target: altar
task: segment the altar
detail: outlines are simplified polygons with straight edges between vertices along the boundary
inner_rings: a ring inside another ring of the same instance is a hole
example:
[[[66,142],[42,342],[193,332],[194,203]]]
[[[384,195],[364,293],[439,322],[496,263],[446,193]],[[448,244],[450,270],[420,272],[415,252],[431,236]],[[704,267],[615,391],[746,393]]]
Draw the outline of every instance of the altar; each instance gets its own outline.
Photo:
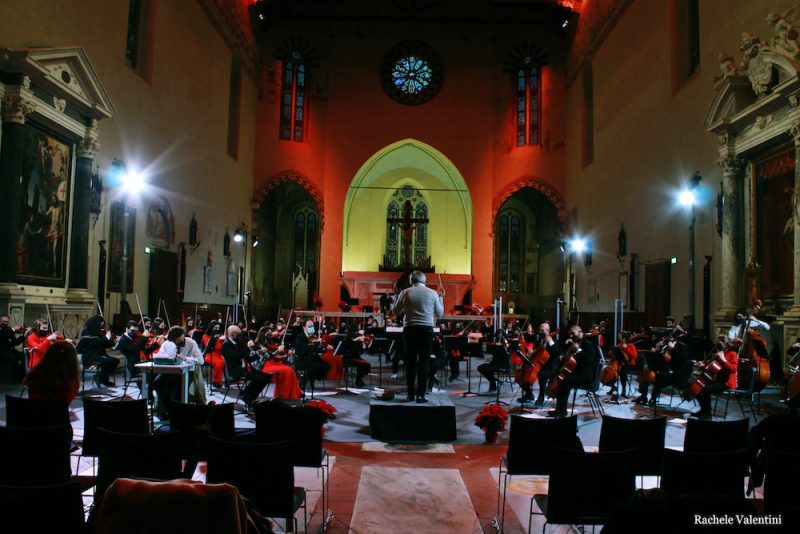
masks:
[[[396,272],[343,272],[340,277],[340,281],[347,289],[351,297],[359,301],[358,305],[362,310],[364,306],[372,306],[375,311],[380,311],[379,297],[386,291],[396,294],[395,285],[401,274]],[[475,281],[471,275],[461,274],[447,274],[427,273],[427,287],[438,291],[440,287],[440,282],[445,291],[444,306],[445,314],[454,314],[456,305],[461,305],[467,292],[475,288]]]

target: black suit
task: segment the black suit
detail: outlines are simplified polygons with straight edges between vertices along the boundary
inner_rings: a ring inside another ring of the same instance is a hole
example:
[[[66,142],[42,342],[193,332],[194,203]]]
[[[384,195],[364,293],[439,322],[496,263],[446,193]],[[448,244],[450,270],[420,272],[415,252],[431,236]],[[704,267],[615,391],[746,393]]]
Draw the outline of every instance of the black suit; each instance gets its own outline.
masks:
[[[324,379],[330,369],[330,365],[326,362],[322,360],[318,347],[310,343],[307,335],[303,330],[295,337],[295,369],[305,371],[302,386],[304,388],[309,378],[313,381]]]
[[[672,349],[668,349],[670,356],[669,362],[664,361],[664,359],[659,359],[659,366],[656,370],[656,375],[653,392],[653,397],[657,399],[661,389],[671,385],[684,390],[688,385],[688,381],[692,371],[691,362],[688,357],[688,351],[686,345],[681,341],[676,341],[675,345]],[[648,391],[649,385],[645,383],[641,383],[639,390],[642,396],[646,398]]]
[[[271,379],[264,373],[253,371],[249,371],[243,364],[251,359],[249,348],[244,344],[236,344],[229,337],[222,345],[222,355],[224,359],[228,374],[233,380],[238,380],[243,378],[247,380],[247,384],[241,395],[246,404],[250,404],[254,401]]]
[[[547,350],[550,356],[546,363],[542,367],[539,372],[538,376],[539,392],[537,402],[540,404],[544,402],[546,392],[549,382],[557,373],[559,369],[559,362],[562,354],[562,350],[558,343],[554,342],[551,345],[547,346]]]
[[[125,356],[126,360],[126,364],[129,372],[129,376],[134,377],[138,375],[138,369],[135,368],[135,364],[139,363],[141,350],[140,346],[136,343],[135,338],[131,339],[127,334],[123,334],[119,339],[117,343],[117,350]]]
[[[22,380],[24,373],[23,353],[16,350],[16,346],[20,345],[25,339],[24,333],[17,335],[11,327],[4,325],[0,327],[0,358],[8,363],[12,379],[14,383],[18,383]]]
[[[567,402],[572,389],[579,387],[590,387],[594,382],[596,374],[596,368],[598,361],[596,346],[591,342],[583,338],[580,342],[580,349],[575,355],[577,365],[573,372],[564,379],[559,389],[556,405],[556,413],[565,414]]]

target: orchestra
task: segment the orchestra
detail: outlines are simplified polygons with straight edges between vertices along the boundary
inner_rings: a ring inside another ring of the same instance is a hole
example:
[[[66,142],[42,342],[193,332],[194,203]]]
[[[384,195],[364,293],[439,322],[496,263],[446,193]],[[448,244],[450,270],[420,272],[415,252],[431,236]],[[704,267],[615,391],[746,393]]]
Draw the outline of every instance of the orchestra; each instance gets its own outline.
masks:
[[[663,388],[673,386],[684,400],[696,399],[701,408],[690,416],[705,419],[711,417],[710,403],[714,396],[750,381],[770,381],[762,376],[767,360],[766,341],[759,333],[769,331],[769,322],[757,317],[761,301],[749,312],[737,312],[732,325],[719,334],[707,357],[695,363],[689,351],[689,332],[685,324],[668,316],[664,328],[642,326],[637,332],[616,331],[616,345],[607,347],[607,357],[600,363],[604,341],[612,335],[606,321],[596,321],[585,335],[579,325],[572,325],[560,340],[547,320],[535,326],[529,321],[504,320],[501,329],[494,333],[491,321],[465,322],[441,319],[434,328],[427,382],[431,387],[447,387],[459,379],[461,364],[467,358],[478,359],[477,372],[488,380],[487,394],[498,393],[497,371],[509,371],[519,389],[511,398],[522,403],[533,401],[533,409],[544,408],[548,397],[556,400],[548,416],[565,417],[567,397],[575,387],[591,387],[598,369],[601,383],[607,385],[607,402],[625,402],[628,377],[638,375],[639,396],[632,403],[653,406]],[[96,368],[94,388],[114,387],[112,375],[121,360],[130,378],[140,375],[136,365],[170,353],[175,346],[194,355],[188,360],[197,360],[198,384],[204,383],[200,367],[210,368],[212,385],[219,388],[241,379],[242,401],[249,410],[270,381],[276,385],[270,396],[289,402],[303,402],[325,380],[338,385],[344,378],[344,368],[353,368],[353,385],[365,389],[367,376],[376,374],[375,362],[378,352],[392,360],[390,378],[395,381],[404,355],[403,329],[395,316],[352,318],[331,318],[322,312],[312,320],[291,312],[272,321],[235,321],[228,315],[205,323],[201,314],[183,317],[180,339],[169,339],[177,333],[163,318],[140,315],[125,322],[118,338],[108,329],[102,315],[90,316],[75,344],[83,366]],[[4,351],[24,343],[30,369],[36,366],[50,346],[67,337],[53,330],[49,317],[38,318],[29,329],[10,327],[8,315],[0,317]],[[800,341],[788,349],[790,371],[781,397],[797,406],[800,392]],[[175,397],[174,378],[165,376],[156,386],[156,396]],[[449,372],[449,384],[441,385],[439,371]],[[121,358],[108,355],[113,349]]]

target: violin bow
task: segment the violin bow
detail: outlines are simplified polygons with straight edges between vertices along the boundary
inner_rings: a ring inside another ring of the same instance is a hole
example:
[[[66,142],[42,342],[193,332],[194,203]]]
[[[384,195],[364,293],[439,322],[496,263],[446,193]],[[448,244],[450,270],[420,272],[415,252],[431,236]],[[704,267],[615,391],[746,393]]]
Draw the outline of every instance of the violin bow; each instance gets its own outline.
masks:
[[[50,333],[53,334],[56,332],[53,324],[49,308],[49,304],[45,302],[46,310],[48,318],[49,325],[50,327]]]
[[[142,311],[141,305],[138,297],[138,293],[134,293],[137,304],[137,306],[140,316],[140,320],[139,322],[142,327],[142,329],[144,329],[143,318],[144,317]]]
[[[105,319],[102,308],[99,301],[96,301],[97,306],[99,313],[100,316],[104,319]]]
[[[280,345],[284,344],[285,337],[290,327],[289,325],[294,309],[290,309],[290,313],[287,319],[283,334],[281,338],[281,342]]]

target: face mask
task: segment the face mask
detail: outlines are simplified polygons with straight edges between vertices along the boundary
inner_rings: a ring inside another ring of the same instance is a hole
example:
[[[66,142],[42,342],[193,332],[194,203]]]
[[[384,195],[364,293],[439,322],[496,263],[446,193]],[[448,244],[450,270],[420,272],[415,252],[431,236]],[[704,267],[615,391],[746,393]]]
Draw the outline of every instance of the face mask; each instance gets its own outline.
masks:
[[[313,335],[315,333],[315,329],[314,327],[310,327],[306,329],[306,333],[309,335]]]
[[[717,351],[723,351],[724,347],[725,346],[721,343],[717,343],[715,347]]]
[[[537,339],[540,341],[544,340],[546,337],[546,333],[544,332],[538,332],[537,335]]]
[[[41,334],[46,335],[48,331],[48,327],[42,327],[39,329],[40,333]]]
[[[742,325],[740,324],[744,323],[744,318],[740,317],[737,317],[735,323],[737,325]]]
[[[279,325],[277,328],[279,331],[283,329],[283,325]]]

